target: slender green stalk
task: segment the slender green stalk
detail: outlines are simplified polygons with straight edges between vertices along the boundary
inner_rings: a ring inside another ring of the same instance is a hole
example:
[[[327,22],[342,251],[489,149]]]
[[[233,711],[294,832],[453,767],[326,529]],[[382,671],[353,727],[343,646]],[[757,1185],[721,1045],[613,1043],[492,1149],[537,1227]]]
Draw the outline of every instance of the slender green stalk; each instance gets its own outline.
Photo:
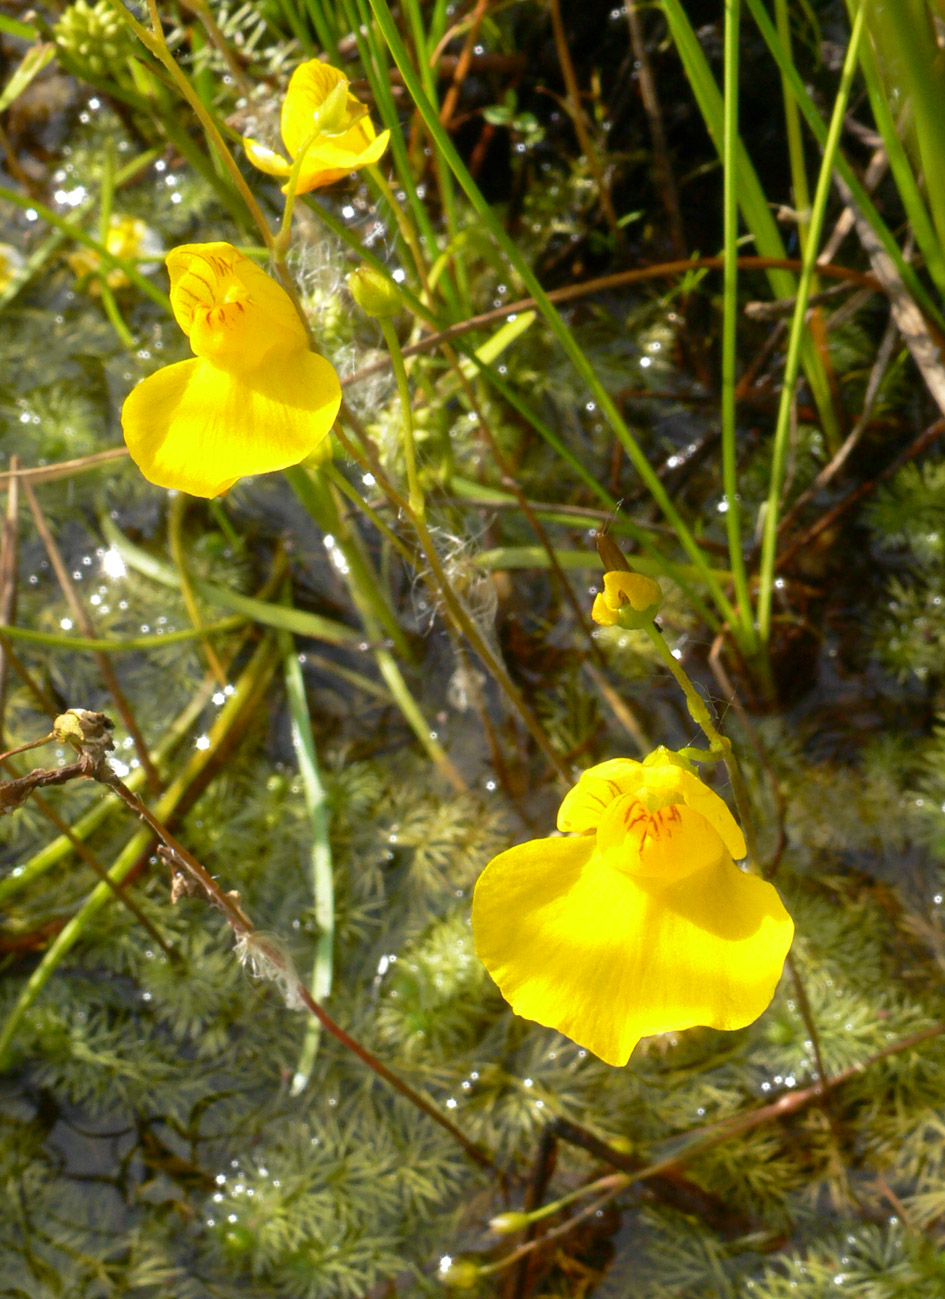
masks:
[[[856,174],[839,149],[835,161],[837,171],[849,188],[858,206],[895,266],[898,274],[921,309],[941,330],[945,330],[945,319],[912,266],[907,263],[897,243]],[[825,145],[828,129],[791,60],[781,43],[762,0],[745,0],[755,22],[782,74],[790,85],[796,102],[808,127],[821,147]],[[868,48],[866,42],[861,42],[861,56]],[[903,156],[903,168],[909,169],[908,160]],[[891,164],[895,153],[890,149]],[[909,208],[910,221],[914,214]],[[931,227],[926,213],[926,223]]]
[[[744,832],[750,863],[757,868],[757,861],[750,801],[738,764],[732,752],[731,742],[718,731],[709,709],[699,692],[670,649],[660,629],[652,622],[644,628],[660,657],[684,693],[690,716],[703,731],[709,742],[711,757],[724,762],[730,780],[738,814]]]
[[[170,644],[182,643],[231,632],[246,623],[244,617],[235,615],[210,625],[168,631],[161,635],[149,635],[127,638],[89,638],[42,632],[28,627],[0,624],[0,631],[12,639],[64,650],[68,652],[105,652],[109,653],[160,649]]]
[[[334,933],[334,880],[326,796],[321,781],[312,725],[301,668],[292,638],[287,632],[280,632],[278,637],[291,725],[292,740],[303,788],[311,832],[310,865],[310,882],[315,920],[318,927],[310,988],[313,998],[319,1003],[328,997],[332,989]],[[307,1021],[299,1058],[291,1085],[291,1093],[296,1096],[307,1086],[317,1054],[321,1025],[317,1018],[310,1017]]]
[[[333,539],[347,567],[347,584],[362,617],[369,611],[371,624],[383,635],[388,637],[403,659],[412,660],[413,654],[395,614],[383,597],[380,584],[342,518],[330,488],[318,470],[310,471],[300,465],[284,470],[286,479],[306,510],[325,536]]]
[[[864,12],[861,7],[854,20],[828,133],[811,213],[810,236],[803,260],[789,337],[783,382],[774,439],[768,497],[766,503],[759,575],[758,607],[758,632],[763,643],[767,645],[770,635],[780,504],[792,409],[800,363],[802,341],[805,333],[807,307],[832,179],[832,174],[847,105],[859,57],[859,46],[864,30]]]
[[[859,0],[871,33],[880,70],[910,104],[913,146],[918,157],[929,208],[940,247],[945,247],[945,122],[942,111],[945,100],[945,73],[934,27],[926,0],[898,0],[894,3]]]
[[[907,215],[910,229],[940,296],[945,300],[945,250],[931,218],[916,175],[900,136],[882,81],[876,56],[870,41],[863,41],[861,47],[861,66],[875,122],[882,138],[888,162]],[[848,0],[848,8],[853,8],[854,0]]]
[[[339,492],[364,514],[378,532],[408,565],[412,565],[416,555],[389,526],[330,460],[320,470]]]
[[[425,122],[435,147],[440,150],[484,226],[518,275],[579,375],[589,389],[603,416],[611,425],[632,464],[698,570],[718,609],[737,631],[740,625],[736,613],[724,591],[715,580],[704,553],[674,505],[626,423],[566,324],[549,299],[533,272],[488,205],[444,130],[412,66],[386,0],[370,0],[371,8],[407,88]]]
[[[263,625],[285,630],[336,645],[355,648],[364,640],[362,634],[353,628],[324,616],[247,595],[207,580],[194,578],[192,583],[195,593],[203,599]],[[131,542],[107,515],[103,515],[100,521],[103,532],[109,542],[122,556],[128,567],[166,586],[179,590],[179,579],[175,567]]]
[[[737,476],[736,368],[738,290],[738,203],[737,184],[740,0],[725,0],[725,67],[723,122],[723,327],[721,373],[721,444],[723,487],[726,506],[725,524],[741,634],[738,639],[746,655],[754,656],[758,648],[741,538],[741,515]]]
[[[371,86],[378,109],[385,125],[391,129],[390,152],[398,182],[404,192],[411,220],[419,233],[431,261],[439,250],[438,236],[425,202],[418,191],[401,126],[401,114],[391,92],[391,79],[386,49],[367,10],[359,6],[356,0],[340,0],[357,42],[360,56]],[[443,286],[443,294],[451,320],[460,319],[465,315],[452,277],[446,276]]]
[[[268,248],[272,247],[274,237],[256,199],[239,169],[212,115],[203,103],[199,95],[179,66],[167,45],[158,9],[155,0],[147,0],[148,12],[152,26],[150,31],[131,14],[120,0],[107,0],[111,7],[131,29],[142,44],[163,66],[180,95],[191,107],[206,134],[214,155],[227,172]]]
[[[114,294],[104,277],[99,277],[99,287],[102,303],[105,313],[119,340],[126,349],[130,351],[134,349],[136,345],[135,338],[123,317]]]
[[[379,583],[367,566],[357,547],[349,536],[328,485],[300,467],[284,470],[287,479],[318,526],[333,536],[348,566],[348,587],[368,637],[373,641],[373,653],[380,672],[395,702],[434,765],[456,790],[466,791],[466,783],[442,747],[413,697],[393,656],[383,643],[384,633],[394,632],[391,638],[406,658],[413,657],[393,614],[381,598]]]
[[[378,322],[382,331],[391,359],[401,405],[401,431],[410,507],[419,520],[425,518],[425,502],[417,471],[411,392],[398,337],[390,318],[380,318]]]
[[[786,138],[792,182],[793,199],[800,247],[803,252],[805,246],[810,217],[810,197],[800,123],[800,113],[790,80],[781,69],[782,94],[784,106]],[[788,0],[775,0],[775,21],[781,43],[790,59],[792,49]]]
[[[338,50],[338,40],[346,33],[338,25],[336,18],[337,8],[336,4],[323,4],[321,0],[305,0],[305,9],[311,21],[317,40],[323,51],[327,52],[333,65],[338,66],[340,62]],[[280,5],[287,14],[294,16],[293,31],[298,20],[296,14],[297,0],[280,0]],[[307,46],[303,41],[303,48],[310,54],[310,40]]]
[[[109,252],[102,241],[89,234],[73,218],[66,218],[32,197],[0,185],[0,199],[24,210],[33,210],[47,223],[69,238],[95,252],[106,269],[119,268],[134,286],[171,314],[170,298],[154,285],[137,267],[134,262],[117,257]]]
[[[419,73],[427,99],[436,110],[439,119],[436,73],[430,62],[432,47],[428,41],[418,0],[404,0],[402,7],[409,23],[415,46]],[[447,233],[447,245],[454,246],[460,234],[453,178],[449,168],[434,143],[432,159],[437,179],[437,186]],[[461,258],[453,261],[453,270],[464,314],[469,314],[471,307],[469,289],[465,265]],[[360,7],[365,8],[363,0]]]
[[[681,0],[661,0],[673,39],[696,98],[710,136],[721,156],[723,133],[723,103],[713,74]],[[737,191],[743,217],[761,255],[780,258],[785,256],[784,246],[769,204],[743,142],[739,140],[737,154]],[[810,338],[806,337],[803,344],[803,361],[808,381],[818,409],[828,445],[838,442],[839,435],[830,387],[819,355]],[[793,274],[771,268],[768,272],[769,281],[776,298],[792,298],[795,290]]]

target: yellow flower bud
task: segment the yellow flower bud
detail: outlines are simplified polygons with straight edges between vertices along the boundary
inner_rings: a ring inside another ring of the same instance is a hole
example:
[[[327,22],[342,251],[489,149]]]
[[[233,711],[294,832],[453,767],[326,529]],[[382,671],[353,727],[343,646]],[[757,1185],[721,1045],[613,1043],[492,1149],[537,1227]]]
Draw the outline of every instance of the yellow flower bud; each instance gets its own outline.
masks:
[[[249,162],[263,172],[287,181],[282,192],[288,192],[288,180],[295,162],[299,163],[294,190],[300,194],[328,185],[363,167],[377,162],[386,148],[390,134],[386,129],[378,136],[364,105],[352,94],[345,73],[313,58],[300,65],[291,77],[281,113],[281,134],[289,157],[285,158],[260,142],[245,137],[243,142]]]
[[[612,571],[604,573],[604,590],[595,597],[591,615],[594,621],[603,626],[618,625],[626,629],[639,629],[652,621],[662,604],[662,592],[658,582],[637,572]]]
[[[358,269],[350,273],[347,277],[348,288],[358,306],[369,316],[380,318],[388,318],[393,316],[402,308],[402,300],[399,290],[393,281],[367,264],[362,264]]]

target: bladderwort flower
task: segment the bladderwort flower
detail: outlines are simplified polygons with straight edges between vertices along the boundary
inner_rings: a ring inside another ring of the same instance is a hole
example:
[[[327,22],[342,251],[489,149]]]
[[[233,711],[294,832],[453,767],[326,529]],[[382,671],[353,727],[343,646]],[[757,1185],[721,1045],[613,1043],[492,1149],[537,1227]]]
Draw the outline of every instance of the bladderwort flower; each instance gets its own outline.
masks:
[[[163,253],[163,248],[158,234],[140,218],[115,213],[111,216],[105,243],[107,252],[126,261],[132,260],[140,263],[138,269],[146,275],[158,270]],[[100,293],[99,277],[103,260],[94,249],[83,246],[68,254],[69,264],[78,278],[89,276],[88,289],[93,294]],[[128,276],[121,267],[113,266],[104,273],[104,280],[110,289],[121,289],[129,284]]]
[[[286,180],[282,192],[288,193],[293,170],[297,168],[293,192],[304,193],[328,185],[356,170],[379,160],[387,146],[390,134],[386,129],[378,136],[364,105],[352,94],[343,72],[316,59],[301,64],[292,75],[282,107],[280,123],[282,139],[289,156],[288,160],[259,142],[244,136],[243,143],[249,161],[262,172]]]
[[[0,292],[4,291],[9,287],[24,273],[26,266],[26,260],[18,249],[9,244],[0,243]]]
[[[771,1002],[793,937],[794,925],[773,885],[734,865],[746,852],[743,834],[724,801],[701,780],[682,756],[660,747],[641,762],[619,757],[586,770],[561,804],[556,825],[566,836],[533,840],[503,851],[486,866],[475,887],[472,920],[477,953],[515,1013],[561,1032],[611,1065],[624,1066],[641,1038],[701,1025],[731,1031],[753,1022]]]
[[[287,293],[257,265],[226,242],[181,245],[166,256],[171,283],[171,302],[176,320],[188,338],[196,358],[165,367],[136,385],[122,408],[123,432],[132,458],[150,482],[209,499],[227,491],[240,477],[277,470],[300,463],[316,450],[329,433],[340,405],[341,388],[331,363],[310,351],[306,331]]]
[[[662,600],[662,590],[656,581],[640,573],[620,570],[604,572],[604,590],[596,595],[592,609],[592,620],[603,626],[621,626],[627,629],[639,629],[651,622],[659,610]]]

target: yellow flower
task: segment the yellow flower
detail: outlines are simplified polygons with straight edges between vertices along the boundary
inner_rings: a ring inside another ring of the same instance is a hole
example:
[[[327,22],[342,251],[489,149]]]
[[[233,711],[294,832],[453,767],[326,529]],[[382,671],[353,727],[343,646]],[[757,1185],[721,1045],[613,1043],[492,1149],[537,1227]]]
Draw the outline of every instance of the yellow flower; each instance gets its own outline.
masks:
[[[592,608],[592,620],[603,626],[619,625],[631,629],[639,629],[646,622],[650,622],[658,611],[662,600],[662,592],[658,583],[642,574],[628,571],[609,571],[604,574],[604,591],[596,595]]]
[[[0,292],[6,290],[24,271],[26,264],[26,260],[16,248],[8,244],[0,243]]]
[[[162,249],[159,237],[143,220],[126,215],[112,214],[105,242],[106,251],[123,260],[138,260],[144,257],[161,258]],[[102,265],[101,256],[93,249],[83,246],[68,254],[68,261],[77,277],[94,274]],[[124,288],[129,282],[126,272],[119,267],[110,267],[104,278],[111,289]],[[144,262],[139,268],[143,273],[151,274],[160,263],[155,260]],[[97,276],[89,282],[89,291],[94,294],[100,292]]]
[[[378,136],[364,106],[348,89],[348,82],[342,72],[318,60],[311,60],[297,67],[291,78],[281,113],[281,135],[291,162],[253,139],[244,138],[243,143],[250,163],[270,175],[288,179],[295,161],[302,157],[295,192],[303,193],[328,185],[358,169],[379,160],[388,143],[390,132],[385,130]]]
[[[703,783],[678,756],[660,748],[643,761],[615,759],[586,770],[559,809],[558,828],[573,835],[529,841],[501,853],[487,865],[475,888],[472,917],[477,954],[516,1013],[562,1032],[611,1065],[625,1065],[641,1037],[698,1026],[737,1029],[757,1019],[772,999],[793,935],[793,924],[772,884],[738,870],[732,859],[746,854],[742,833],[723,800]]]
[[[309,350],[306,332],[287,293],[257,265],[226,242],[183,245],[168,253],[172,309],[197,358],[168,366],[140,382],[125,401],[122,412],[123,431],[132,458],[151,483],[210,498],[226,491],[242,476],[277,470],[303,461],[328,436],[342,397],[337,376],[329,362]]]

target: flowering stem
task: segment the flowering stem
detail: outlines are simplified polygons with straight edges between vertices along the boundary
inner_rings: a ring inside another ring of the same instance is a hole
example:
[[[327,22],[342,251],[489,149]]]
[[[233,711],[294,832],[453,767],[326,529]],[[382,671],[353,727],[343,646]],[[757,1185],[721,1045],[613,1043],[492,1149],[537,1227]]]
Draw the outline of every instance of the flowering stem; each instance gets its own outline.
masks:
[[[408,379],[399,340],[390,318],[380,317],[378,321],[388,348],[401,404],[401,424],[408,489],[408,498],[411,510],[419,521],[425,519],[425,503],[417,471],[411,396]]]
[[[333,864],[329,833],[329,820],[325,790],[321,780],[312,724],[299,657],[290,632],[279,631],[278,641],[283,660],[284,681],[291,722],[292,743],[295,751],[311,828],[310,873],[314,917],[318,930],[310,985],[313,998],[320,1002],[329,996],[332,988],[335,921]],[[291,1086],[292,1095],[299,1095],[308,1084],[314,1064],[320,1036],[320,1020],[311,1017],[308,1022]]]
[[[129,24],[142,42],[163,65],[177,88],[193,110],[246,205],[267,246],[271,248],[273,236],[263,213],[235,161],[213,118],[176,62],[167,44],[156,1],[147,0],[149,17],[152,25],[151,33],[133,18],[122,5],[112,5]]]
[[[380,168],[373,164],[368,170],[378,190],[387,203],[397,225],[400,234],[412,256],[422,289],[422,298],[428,307],[432,308],[433,300],[422,249],[417,235],[402,206],[397,200],[394,192]]]
[[[464,635],[519,715],[523,723],[564,783],[573,784],[571,774],[562,758],[553,747],[539,720],[510,677],[499,657],[491,650],[459,596],[455,592],[444,569],[431,534],[424,520],[417,517],[392,483],[388,480],[374,457],[366,460],[339,425],[337,435],[344,448],[360,464],[367,466],[393,505],[409,518],[414,527],[421,550],[430,571],[423,576],[433,590],[441,596],[453,625]]]
[[[284,470],[288,480],[318,526],[335,539],[347,566],[346,576],[350,592],[369,638],[375,642],[374,655],[380,672],[391,694],[414,733],[439,771],[459,793],[467,791],[466,783],[436,738],[413,697],[392,654],[381,642],[385,631],[405,658],[411,659],[412,655],[403,633],[390,610],[380,597],[378,583],[348,532],[328,484],[300,467]]]
[[[709,742],[710,751],[714,759],[724,761],[730,781],[738,815],[745,836],[749,861],[754,865],[757,861],[749,798],[741,773],[732,751],[731,741],[718,731],[708,707],[689,676],[684,670],[668,646],[660,628],[652,621],[643,626],[660,657],[670,671],[685,695],[688,711],[693,720],[701,727]]]

